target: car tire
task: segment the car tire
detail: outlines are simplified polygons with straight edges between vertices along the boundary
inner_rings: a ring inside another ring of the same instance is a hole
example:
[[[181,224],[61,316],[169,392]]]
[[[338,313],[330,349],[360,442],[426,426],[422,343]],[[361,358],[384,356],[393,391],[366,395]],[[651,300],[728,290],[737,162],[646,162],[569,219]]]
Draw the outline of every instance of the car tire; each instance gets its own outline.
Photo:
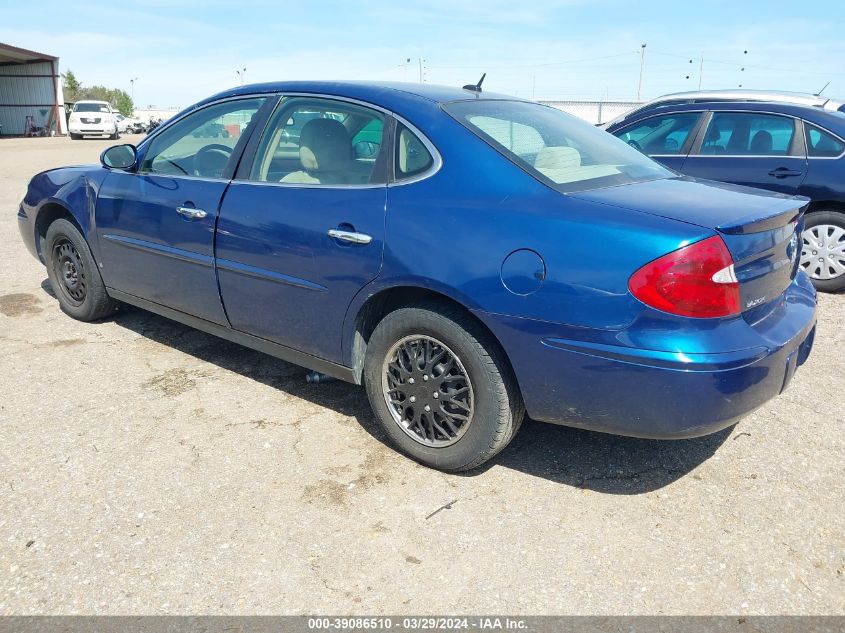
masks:
[[[119,131],[115,128],[115,130],[113,134],[110,137],[111,140],[118,140],[120,137]]]
[[[821,292],[837,292],[845,289],[845,212],[834,210],[817,210],[807,214],[805,218],[805,226],[802,235],[802,242],[801,265],[811,278],[813,285]],[[820,262],[819,243],[828,256],[833,255],[840,255],[835,260],[834,266],[819,266]],[[835,276],[831,276],[831,271],[840,272]]]
[[[70,133],[70,139],[73,140],[79,140],[81,137],[81,135],[72,133]]]
[[[368,343],[364,367],[364,382],[371,405],[381,426],[394,445],[402,452],[419,462],[436,469],[453,472],[466,471],[476,468],[497,454],[513,439],[524,417],[524,406],[509,364],[498,344],[487,331],[462,310],[438,302],[397,309],[388,314],[376,327]],[[408,350],[418,353],[413,366]]]
[[[46,234],[44,254],[50,283],[62,310],[75,319],[86,322],[101,319],[114,313],[118,304],[108,294],[95,261],[86,241],[76,226],[66,219],[57,219],[50,224]]]

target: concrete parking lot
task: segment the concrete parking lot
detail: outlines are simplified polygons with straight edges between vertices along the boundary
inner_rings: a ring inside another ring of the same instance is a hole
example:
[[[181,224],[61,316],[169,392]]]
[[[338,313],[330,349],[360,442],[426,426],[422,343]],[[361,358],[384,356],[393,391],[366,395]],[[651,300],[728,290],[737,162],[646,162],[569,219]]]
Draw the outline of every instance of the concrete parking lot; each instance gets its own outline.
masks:
[[[464,476],[448,475],[421,467],[386,447],[361,388],[341,383],[306,385],[304,370],[133,308],[106,321],[87,325],[64,316],[50,293],[44,268],[29,256],[19,238],[15,211],[28,177],[51,166],[96,161],[109,140],[0,139],[0,434],[0,614],[330,613],[701,614],[828,614],[845,612],[845,467],[845,295],[821,295],[816,350],[785,393],[731,429],[702,439],[672,442],[634,440],[527,422],[512,445],[487,468]]]

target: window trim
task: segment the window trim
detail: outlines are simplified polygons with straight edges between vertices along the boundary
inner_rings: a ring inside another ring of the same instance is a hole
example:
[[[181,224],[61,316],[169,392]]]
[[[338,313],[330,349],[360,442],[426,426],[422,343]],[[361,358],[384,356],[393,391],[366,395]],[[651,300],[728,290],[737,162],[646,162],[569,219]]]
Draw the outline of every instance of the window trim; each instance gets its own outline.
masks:
[[[807,159],[820,160],[838,160],[845,156],[845,150],[837,156],[811,156],[809,149],[808,132],[807,127],[808,125],[818,129],[830,135],[845,145],[845,139],[834,133],[822,126],[805,119],[801,119],[802,127],[804,138],[805,154]]]
[[[698,115],[697,120],[690,130],[684,143],[676,154],[645,154],[652,158],[670,158],[685,157],[690,154],[697,139],[702,123],[706,118],[707,111],[703,109],[700,110],[686,110],[670,112],[661,112],[639,119],[611,133],[618,138],[628,130],[633,127],[651,119],[686,114],[694,114]]]
[[[142,176],[154,176],[212,182],[231,181],[243,158],[245,148],[255,134],[255,130],[266,125],[267,108],[268,104],[277,102],[272,93],[255,93],[247,95],[240,95],[221,99],[186,110],[155,130],[153,134],[145,138],[138,146],[138,157],[135,168],[130,172]],[[241,135],[233,150],[221,177],[217,178],[190,174],[163,174],[158,172],[144,171],[141,168],[152,145],[160,134],[193,114],[224,103],[255,99],[265,99],[253,116],[253,124],[248,134]]]
[[[442,166],[443,162],[441,155],[434,144],[418,128],[401,116],[382,106],[354,98],[323,93],[295,92],[279,92],[270,114],[262,123],[260,134],[253,134],[240,159],[239,164],[231,180],[237,183],[287,188],[328,189],[369,189],[404,185],[426,179],[436,174]],[[395,146],[393,133],[396,127],[394,121],[401,123],[414,133],[424,144],[434,159],[431,168],[409,179],[395,180],[392,167],[388,170],[387,183],[346,184],[326,184],[270,182],[251,180],[249,177],[260,140],[267,128],[270,117],[278,106],[282,99],[299,97],[340,101],[375,110],[385,115],[385,136],[389,138],[388,159],[392,166],[394,158]]]
[[[701,133],[689,153],[687,157],[706,158],[752,158],[757,159],[764,158],[768,159],[775,158],[785,159],[789,158],[806,159],[806,147],[803,154],[799,151],[804,146],[803,137],[803,125],[798,125],[804,121],[796,116],[783,113],[760,110],[726,110],[708,110],[704,119],[704,125],[701,129]],[[706,132],[713,118],[716,113],[739,114],[759,114],[773,116],[792,120],[793,126],[793,136],[786,154],[766,154],[762,155],[748,154],[701,154],[701,148],[706,137]]]

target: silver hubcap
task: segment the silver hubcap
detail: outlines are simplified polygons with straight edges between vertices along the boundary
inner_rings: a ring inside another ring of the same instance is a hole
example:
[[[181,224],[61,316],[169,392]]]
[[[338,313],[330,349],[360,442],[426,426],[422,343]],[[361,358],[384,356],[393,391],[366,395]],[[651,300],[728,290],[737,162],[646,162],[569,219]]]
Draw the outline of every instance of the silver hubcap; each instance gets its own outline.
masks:
[[[845,229],[834,225],[822,224],[804,230],[802,234],[803,241],[800,264],[811,278],[821,280],[829,280],[845,274]]]
[[[448,346],[432,337],[414,334],[400,340],[388,351],[383,365],[382,384],[384,398],[393,419],[406,434],[421,444],[434,447],[444,447],[455,443],[465,434],[471,423],[474,410],[474,393],[469,377],[461,361]]]

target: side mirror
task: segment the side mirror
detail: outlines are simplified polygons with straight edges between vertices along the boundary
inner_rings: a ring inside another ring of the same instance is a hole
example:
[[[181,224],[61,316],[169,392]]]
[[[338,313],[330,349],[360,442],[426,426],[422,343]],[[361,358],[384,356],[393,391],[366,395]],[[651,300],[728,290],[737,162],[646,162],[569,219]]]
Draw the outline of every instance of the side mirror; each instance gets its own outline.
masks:
[[[110,169],[127,169],[132,167],[136,164],[137,158],[137,150],[132,144],[123,144],[108,148],[100,155],[100,161],[103,166]]]
[[[359,141],[353,145],[353,154],[356,159],[365,159],[374,158],[378,153],[380,146],[376,143],[368,141]]]

